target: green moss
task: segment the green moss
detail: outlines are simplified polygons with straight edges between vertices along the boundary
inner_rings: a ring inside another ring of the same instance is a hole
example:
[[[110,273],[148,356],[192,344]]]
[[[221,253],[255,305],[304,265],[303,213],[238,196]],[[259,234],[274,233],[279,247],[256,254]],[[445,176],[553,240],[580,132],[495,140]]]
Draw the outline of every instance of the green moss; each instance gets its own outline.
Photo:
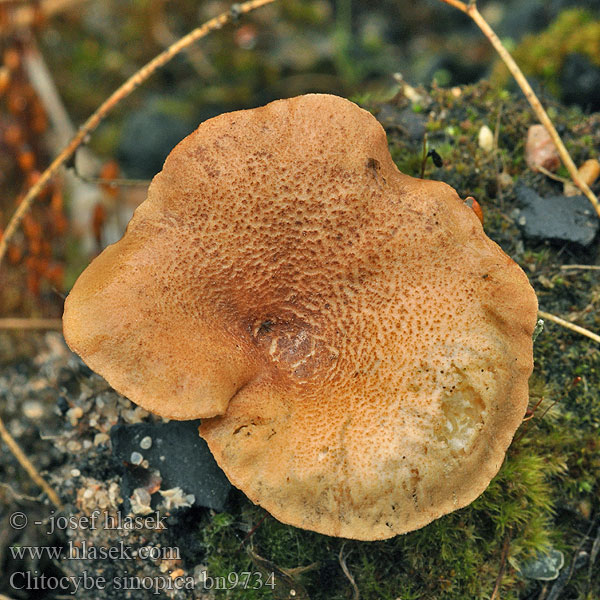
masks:
[[[259,524],[251,540],[254,551],[269,560],[280,569],[293,569],[317,563],[314,570],[302,576],[301,583],[313,600],[340,600],[349,597],[351,588],[340,567],[338,557],[343,545],[347,565],[355,580],[363,599],[430,598],[469,599],[489,597],[498,573],[504,540],[509,539],[508,568],[502,583],[502,598],[518,598],[527,584],[516,575],[519,564],[554,545],[567,552],[572,551],[568,524],[555,522],[557,508],[576,497],[592,495],[600,475],[599,443],[565,426],[571,417],[564,415],[560,407],[556,407],[540,421],[533,421],[523,426],[498,475],[481,497],[469,506],[439,519],[423,529],[385,541],[370,543],[340,540],[297,529],[280,523],[239,496],[235,514],[215,515],[203,533],[209,559],[208,571],[216,577],[227,577],[228,573],[252,570],[255,566],[241,544],[248,531]],[[255,591],[232,589],[222,595],[232,598],[270,598],[271,590],[265,588]],[[577,468],[577,481],[565,486]]]
[[[553,503],[552,496],[552,478],[565,470],[565,459],[555,455],[549,444],[531,453],[532,443],[525,437],[522,444],[512,451],[498,475],[484,494],[469,507],[446,516],[418,531],[386,541],[365,543],[330,538],[284,525],[268,516],[258,528],[252,540],[255,550],[281,568],[290,569],[318,562],[317,570],[303,576],[303,582],[312,599],[347,598],[351,588],[338,563],[338,556],[343,544],[347,564],[364,599],[395,600],[402,591],[402,598],[483,598],[489,595],[494,585],[505,536],[510,538],[510,562],[514,565],[548,547],[553,537],[551,525]],[[224,577],[231,571],[240,572],[251,568],[248,554],[240,552],[241,522],[235,525],[233,516],[215,516],[203,533],[210,556],[209,573]],[[523,585],[510,573],[506,575],[505,598],[513,597]],[[263,512],[245,503],[241,510],[258,522]],[[228,591],[230,598],[261,598],[263,590],[252,596],[241,590]]]
[[[554,545],[568,552],[571,548],[565,528],[554,523],[555,513],[559,501],[566,501],[560,488],[574,462],[587,474],[579,480],[577,494],[591,494],[600,473],[596,449],[595,466],[591,468],[590,458],[595,455],[580,447],[581,438],[562,429],[560,411],[556,410],[557,418],[544,419],[543,427],[531,425],[520,440],[512,447],[498,475],[482,496],[468,507],[439,519],[423,529],[385,541],[370,543],[340,540],[297,529],[280,523],[243,499],[237,507],[236,514],[215,515],[203,531],[208,557],[208,571],[211,576],[226,578],[229,573],[257,570],[251,558],[242,548],[241,542],[251,527],[262,520],[251,540],[254,551],[269,560],[279,569],[289,570],[314,564],[314,570],[297,578],[313,600],[346,599],[352,590],[340,567],[338,557],[343,544],[347,565],[355,580],[363,599],[381,600],[401,598],[436,598],[469,599],[489,597],[496,580],[505,539],[509,539],[508,568],[502,583],[502,598],[517,598],[527,585],[516,575],[519,564]],[[257,590],[232,589],[221,593],[228,598],[271,598],[271,589]]]

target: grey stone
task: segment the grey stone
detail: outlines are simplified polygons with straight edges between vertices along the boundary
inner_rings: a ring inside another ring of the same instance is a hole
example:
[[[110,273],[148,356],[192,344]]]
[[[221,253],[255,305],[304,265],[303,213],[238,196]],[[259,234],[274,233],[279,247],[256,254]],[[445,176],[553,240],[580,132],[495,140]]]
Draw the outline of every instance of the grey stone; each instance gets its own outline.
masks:
[[[525,578],[545,581],[549,581],[557,579],[564,564],[564,554],[560,551],[555,549],[551,549],[545,554],[539,554],[533,559],[523,565],[520,569],[520,574]]]
[[[198,434],[199,420],[194,421],[173,421],[166,423],[140,423],[114,426],[110,433],[114,457],[126,467],[123,477],[122,489],[123,497],[127,498],[132,494],[134,489],[144,485],[144,481],[151,471],[158,470],[162,479],[161,490],[179,487],[187,494],[192,494],[195,499],[194,505],[223,510],[231,485],[213,457],[206,443]],[[130,463],[132,453],[139,453],[140,441],[149,436],[152,440],[151,447],[143,450],[143,458],[149,462],[148,470]]]
[[[165,159],[175,145],[195,129],[195,125],[184,119],[165,112],[161,107],[161,98],[154,98],[148,101],[127,119],[122,129],[117,151],[117,157],[120,165],[128,177],[143,179],[149,179],[162,169]]]
[[[412,140],[418,141],[422,141],[426,128],[427,119],[423,114],[414,112],[411,108],[400,109],[390,104],[382,105],[377,115],[377,119],[386,129],[397,127]]]
[[[575,196],[569,197],[561,195],[545,197],[541,197],[532,189],[521,183],[517,183],[515,190],[518,203],[520,207],[514,213],[517,224],[526,238],[537,240],[545,240],[574,243],[584,246],[589,246],[597,234],[599,223],[593,208],[585,196]]]

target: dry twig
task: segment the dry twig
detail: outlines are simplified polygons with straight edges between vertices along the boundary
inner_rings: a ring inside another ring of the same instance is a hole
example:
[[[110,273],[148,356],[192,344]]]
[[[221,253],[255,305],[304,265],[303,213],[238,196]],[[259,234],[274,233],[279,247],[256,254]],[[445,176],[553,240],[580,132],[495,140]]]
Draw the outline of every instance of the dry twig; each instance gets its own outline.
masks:
[[[78,178],[87,183],[98,185],[104,185],[112,188],[129,187],[149,187],[151,180],[117,178],[110,179],[98,177],[84,175],[77,172],[76,174]]]
[[[589,330],[577,325],[575,325],[565,320],[550,313],[544,311],[538,310],[538,314],[541,318],[546,319],[553,322],[558,324],[570,330],[585,336],[599,343],[600,343],[600,335],[594,333]]]
[[[0,321],[0,330],[30,330],[53,329],[62,330],[62,319],[30,318],[2,318]]]
[[[249,0],[240,4],[235,4],[230,11],[221,14],[209,20],[173,44],[140,69],[115,91],[80,128],[68,144],[41,175],[35,185],[31,187],[11,218],[0,241],[0,265],[6,253],[9,242],[36,198],[50,180],[57,172],[73,155],[76,150],[96,128],[99,124],[114,107],[150,77],[156,70],[162,67],[182,51],[211,32],[219,29],[231,21],[236,19],[241,15],[271,3],[276,0]]]
[[[478,26],[493,46],[514,77],[537,116],[551,137],[564,164],[574,182],[590,201],[600,218],[600,204],[596,196],[580,176],[577,168],[562,141],[552,122],[521,70],[495,33],[478,10],[474,0],[465,3],[459,0],[440,0],[460,10],[469,16]]]
[[[502,579],[505,571],[509,548],[510,539],[508,534],[506,534],[503,545],[501,557],[501,561],[499,570],[494,587],[493,591],[490,597],[490,600],[494,600],[498,596]]]
[[[553,180],[564,184],[569,183],[570,183],[568,179],[557,175],[553,173],[541,165],[536,165],[536,169],[543,174]]]
[[[35,467],[24,453],[8,431],[2,419],[0,417],[0,436],[11,452],[27,472],[31,478],[47,495],[54,506],[58,508],[63,507],[57,494],[52,488],[41,476]]]

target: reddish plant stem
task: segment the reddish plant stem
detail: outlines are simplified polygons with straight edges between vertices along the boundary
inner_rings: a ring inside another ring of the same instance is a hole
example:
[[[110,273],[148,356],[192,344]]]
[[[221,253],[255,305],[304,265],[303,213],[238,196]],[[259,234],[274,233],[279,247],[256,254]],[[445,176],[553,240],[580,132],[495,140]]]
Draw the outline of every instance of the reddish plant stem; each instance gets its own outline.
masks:
[[[156,71],[167,63],[175,56],[195,42],[212,32],[221,28],[230,21],[237,19],[241,15],[271,3],[277,0],[251,0],[235,5],[231,10],[211,19],[174,43],[140,69],[115,91],[88,119],[80,128],[68,144],[41,175],[35,185],[31,187],[11,218],[0,241],[0,266],[6,253],[9,242],[36,198],[49,181],[57,172],[74,154],[77,149],[96,128],[99,124],[116,105],[130,94]]]

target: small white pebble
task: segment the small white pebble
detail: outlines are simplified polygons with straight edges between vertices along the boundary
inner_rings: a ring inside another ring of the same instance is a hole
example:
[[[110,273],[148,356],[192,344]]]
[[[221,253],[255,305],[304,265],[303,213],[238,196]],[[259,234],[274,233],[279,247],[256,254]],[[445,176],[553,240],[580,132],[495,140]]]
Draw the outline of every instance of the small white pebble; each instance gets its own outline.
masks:
[[[504,190],[508,188],[513,185],[513,181],[512,177],[506,172],[504,171],[500,173],[499,173],[497,177],[497,181],[500,188]]]
[[[152,444],[152,438],[149,436],[145,436],[140,442],[140,447],[145,450],[151,448]]]
[[[483,125],[479,131],[478,138],[478,146],[487,152],[492,152],[494,145],[494,136],[491,130],[487,125]]]
[[[95,435],[94,440],[94,446],[98,446],[105,443],[110,439],[108,434],[104,433],[99,433]]]
[[[178,509],[178,508],[191,506],[195,500],[195,498],[192,494],[184,495],[183,491],[180,487],[176,487],[166,490],[159,490],[159,492],[163,498],[162,505],[166,510]]]
[[[150,506],[151,497],[147,490],[143,488],[136,488],[130,498],[131,505],[131,509],[134,514],[138,514],[143,515],[148,514],[153,511]]]
[[[206,581],[208,568],[206,565],[200,564],[195,566],[193,570],[193,576],[196,583],[201,585]]]
[[[23,405],[23,412],[26,417],[30,419],[37,419],[43,417],[43,407],[41,403],[37,401],[33,400],[31,401],[26,401]]]
[[[84,491],[83,496],[84,499],[88,499],[91,498],[94,494],[94,490],[90,489],[92,488],[88,488]]]
[[[115,507],[123,501],[120,495],[120,489],[117,483],[112,482],[109,487],[108,491],[109,499],[111,503]]]
[[[81,473],[79,469],[75,468],[73,469],[72,469],[70,473],[72,477],[77,477],[81,475]]]
[[[130,462],[135,465],[139,465],[141,464],[143,460],[143,456],[138,452],[132,452],[131,456],[130,457]]]
[[[148,491],[144,488],[140,487],[135,489],[134,492],[138,500],[144,503],[149,505],[151,500],[151,497]]]
[[[135,414],[136,414],[136,418],[140,420],[150,415],[150,413],[138,405],[134,410]]]
[[[122,411],[121,415],[126,422],[132,424],[139,423],[149,413],[138,407],[134,409],[126,409]]]
[[[75,426],[80,418],[83,416],[83,411],[81,407],[77,406],[71,408],[67,411],[65,415],[67,419],[72,426]]]
[[[13,437],[18,438],[22,436],[25,431],[25,426],[18,421],[13,419],[10,423],[10,431],[13,436]]]
[[[80,398],[90,398],[94,392],[94,391],[90,386],[85,383],[82,382],[80,385]]]

